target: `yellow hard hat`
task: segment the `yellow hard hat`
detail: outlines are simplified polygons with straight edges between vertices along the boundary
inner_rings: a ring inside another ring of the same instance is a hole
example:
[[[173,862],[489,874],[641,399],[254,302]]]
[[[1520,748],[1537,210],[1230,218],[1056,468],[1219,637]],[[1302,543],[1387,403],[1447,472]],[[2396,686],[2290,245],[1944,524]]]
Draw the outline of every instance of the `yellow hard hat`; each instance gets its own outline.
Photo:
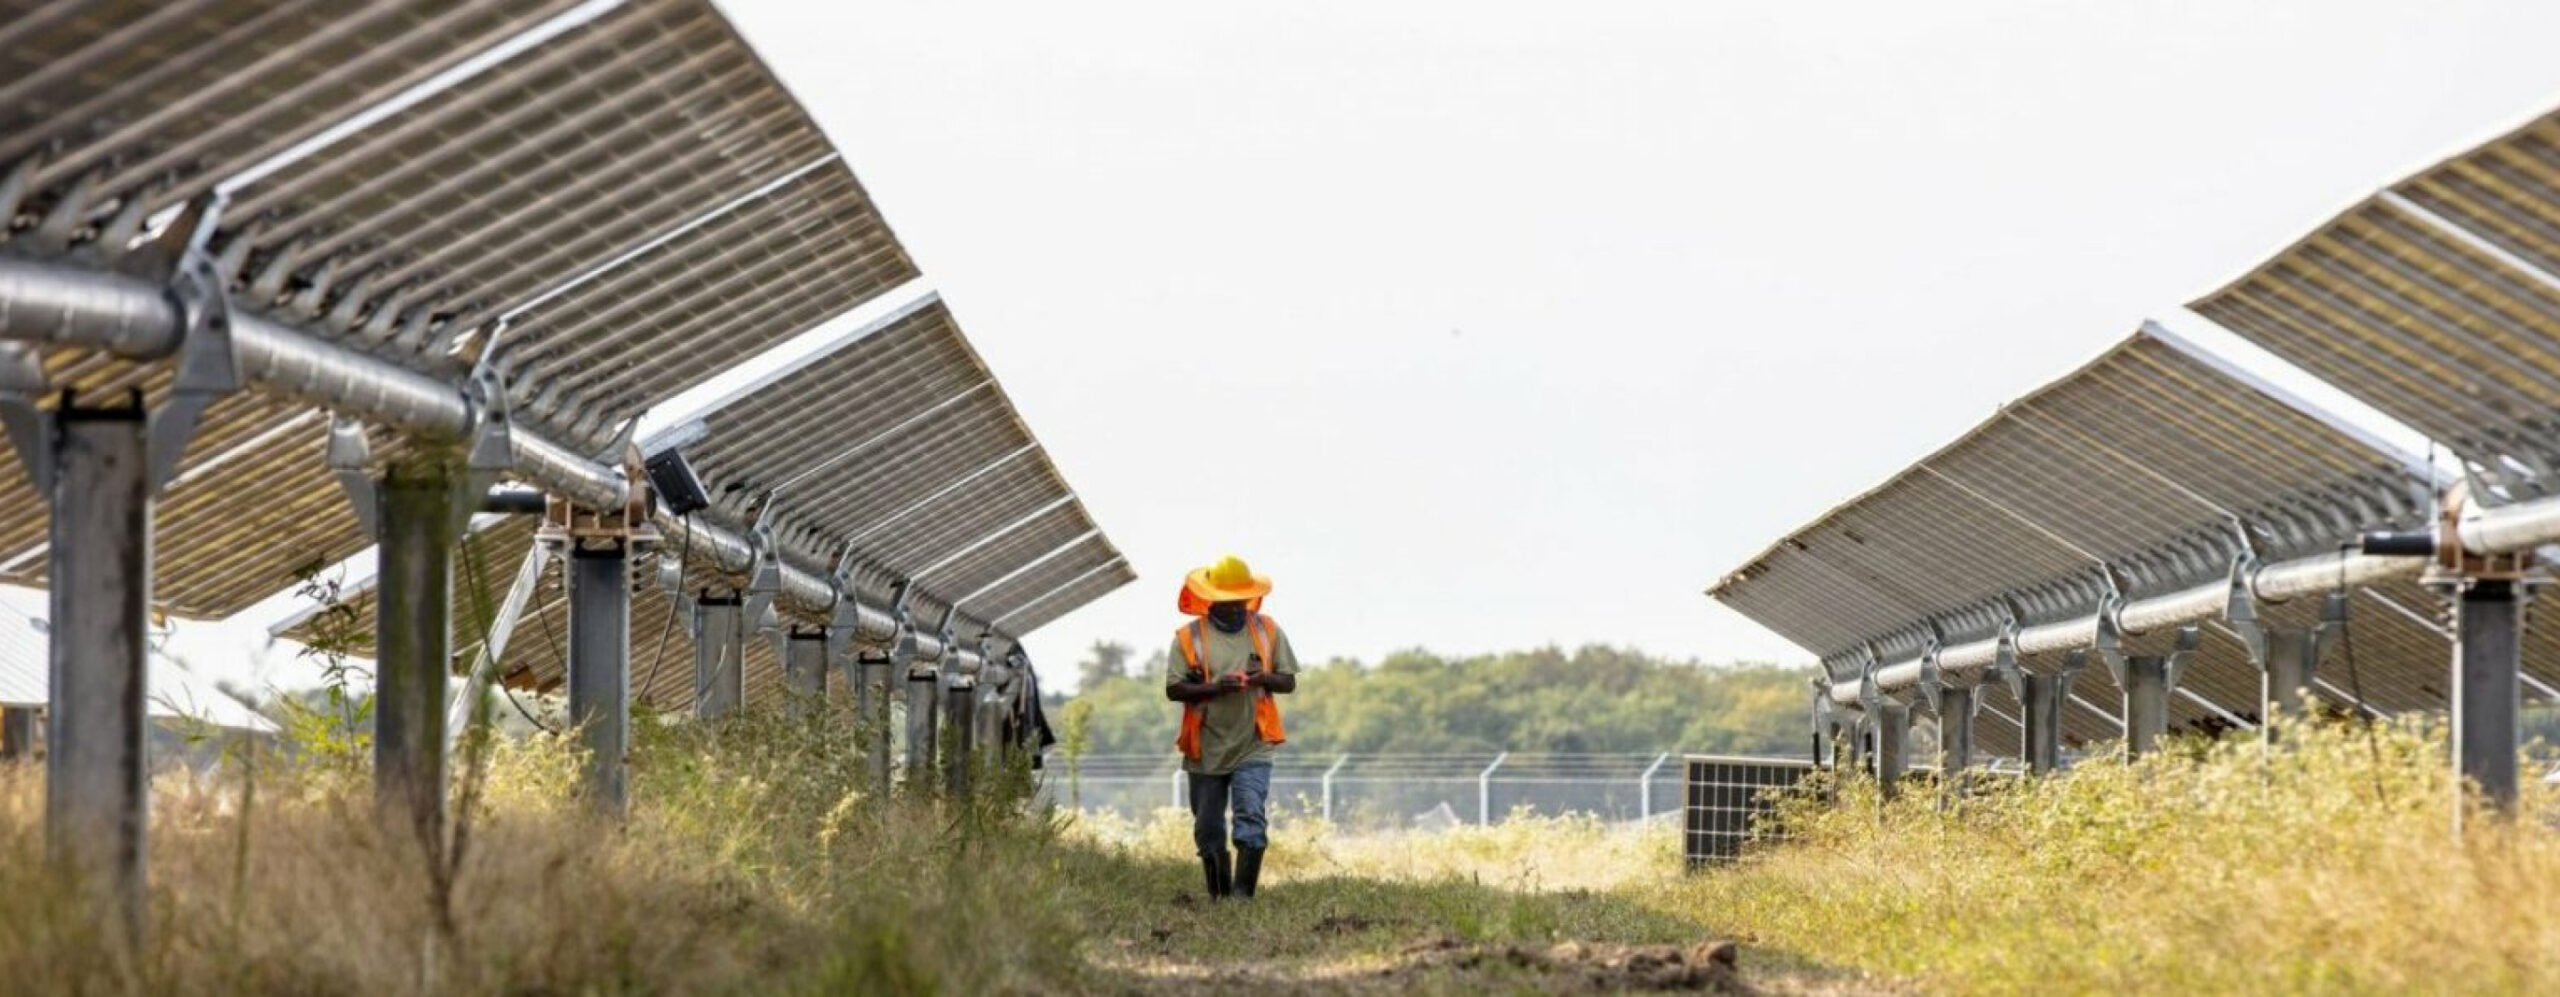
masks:
[[[1195,569],[1187,574],[1179,602],[1180,610],[1188,615],[1203,615],[1210,605],[1218,602],[1245,601],[1257,610],[1261,599],[1271,591],[1273,582],[1267,577],[1254,573],[1242,558],[1229,553],[1211,565]]]

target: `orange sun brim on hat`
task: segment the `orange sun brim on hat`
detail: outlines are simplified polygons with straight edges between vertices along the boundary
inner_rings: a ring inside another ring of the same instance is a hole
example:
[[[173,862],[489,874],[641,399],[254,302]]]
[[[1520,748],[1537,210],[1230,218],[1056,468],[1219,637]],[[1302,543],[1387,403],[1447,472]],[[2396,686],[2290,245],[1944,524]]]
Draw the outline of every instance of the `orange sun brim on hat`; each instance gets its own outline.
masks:
[[[1272,590],[1271,580],[1266,576],[1256,574],[1248,585],[1225,588],[1219,587],[1210,581],[1208,566],[1190,571],[1186,576],[1178,602],[1179,610],[1187,616],[1204,616],[1213,603],[1235,601],[1247,602],[1248,611],[1258,612],[1263,598]]]

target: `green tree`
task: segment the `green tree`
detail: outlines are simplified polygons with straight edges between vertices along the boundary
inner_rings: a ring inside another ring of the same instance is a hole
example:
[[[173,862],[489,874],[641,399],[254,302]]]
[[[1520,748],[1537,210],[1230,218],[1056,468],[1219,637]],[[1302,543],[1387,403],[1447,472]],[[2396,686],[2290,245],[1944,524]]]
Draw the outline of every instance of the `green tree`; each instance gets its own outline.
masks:
[[[1087,657],[1079,663],[1079,689],[1094,688],[1113,679],[1126,677],[1126,666],[1133,653],[1128,645],[1112,640],[1097,640],[1087,652]]]

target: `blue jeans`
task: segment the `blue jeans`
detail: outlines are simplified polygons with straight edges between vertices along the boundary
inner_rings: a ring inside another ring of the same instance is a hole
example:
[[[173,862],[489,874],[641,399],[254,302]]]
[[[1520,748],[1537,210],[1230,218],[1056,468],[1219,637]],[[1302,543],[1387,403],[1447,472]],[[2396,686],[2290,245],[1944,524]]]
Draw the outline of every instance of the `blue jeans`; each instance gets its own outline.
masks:
[[[1189,774],[1188,781],[1196,847],[1203,856],[1225,851],[1228,843],[1227,811],[1233,806],[1233,846],[1242,849],[1262,849],[1268,847],[1266,808],[1273,766],[1268,762],[1246,765],[1227,775]]]

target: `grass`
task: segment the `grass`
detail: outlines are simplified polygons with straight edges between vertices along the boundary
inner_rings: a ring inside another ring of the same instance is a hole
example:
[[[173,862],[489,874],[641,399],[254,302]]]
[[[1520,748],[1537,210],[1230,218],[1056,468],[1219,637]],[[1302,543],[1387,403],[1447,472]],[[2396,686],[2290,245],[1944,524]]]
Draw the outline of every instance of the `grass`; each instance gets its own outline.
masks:
[[[576,802],[578,757],[552,737],[505,744],[492,754],[444,932],[415,839],[377,829],[366,782],[345,755],[232,761],[214,774],[163,781],[155,800],[149,940],[137,959],[118,959],[44,869],[40,776],[0,771],[0,975],[27,990],[148,993],[1173,992],[1212,987],[1310,992],[1507,992],[1728,980],[1662,972],[1706,965],[1708,939],[1740,938],[1742,978],[1760,989],[1952,992],[2539,992],[2560,978],[2560,840],[2534,819],[2452,833],[2440,733],[2424,727],[2296,729],[2272,756],[2248,742],[2188,743],[2138,764],[2090,762],[2065,779],[2003,784],[1945,810],[1923,791],[1887,805],[1856,781],[1838,788],[1838,806],[1789,813],[1797,838],[1728,869],[1682,876],[1672,831],[1538,816],[1435,834],[1344,835],[1311,818],[1282,822],[1261,898],[1248,906],[1204,901],[1183,818],[1065,820],[1024,807],[1024,773],[1001,774],[978,801],[872,798],[849,730],[754,715],[717,727],[641,724],[628,821],[599,822]]]
[[[357,752],[231,760],[210,775],[164,777],[154,793],[148,938],[137,958],[120,958],[44,863],[41,774],[30,766],[0,771],[0,978],[39,992],[228,993],[1008,993],[1172,991],[1219,979],[1284,989],[1407,989],[1433,993],[1547,989],[1560,979],[1523,949],[1563,939],[1691,944],[1697,927],[1604,890],[1555,888],[1531,855],[1542,841],[1597,849],[1581,875],[1602,876],[1612,855],[1661,871],[1673,860],[1659,843],[1572,821],[1425,840],[1336,840],[1315,825],[1284,829],[1264,900],[1248,907],[1204,902],[1184,829],[1167,817],[1120,840],[1027,807],[1027,773],[997,774],[978,801],[873,798],[850,731],[757,714],[717,726],[639,724],[628,821],[601,822],[577,802],[579,756],[561,740],[544,736],[500,745],[490,754],[454,889],[450,932],[441,929],[424,854],[414,835],[380,828]]]
[[[2090,762],[2066,778],[2015,783],[1943,812],[1926,792],[1881,805],[1871,784],[1842,786],[1840,807],[1792,814],[1800,839],[1736,868],[1649,891],[1648,904],[1734,926],[1748,944],[1815,955],[1936,993],[2220,992],[2548,993],[2560,980],[2560,841],[2537,815],[2507,823],[2477,818],[2458,836],[2451,820],[2455,793],[2440,729],[2415,722],[2371,731],[2345,724],[2296,727],[2272,754],[2248,739],[2186,743],[2138,763]],[[2535,786],[2526,814],[2551,814],[2550,793]]]

